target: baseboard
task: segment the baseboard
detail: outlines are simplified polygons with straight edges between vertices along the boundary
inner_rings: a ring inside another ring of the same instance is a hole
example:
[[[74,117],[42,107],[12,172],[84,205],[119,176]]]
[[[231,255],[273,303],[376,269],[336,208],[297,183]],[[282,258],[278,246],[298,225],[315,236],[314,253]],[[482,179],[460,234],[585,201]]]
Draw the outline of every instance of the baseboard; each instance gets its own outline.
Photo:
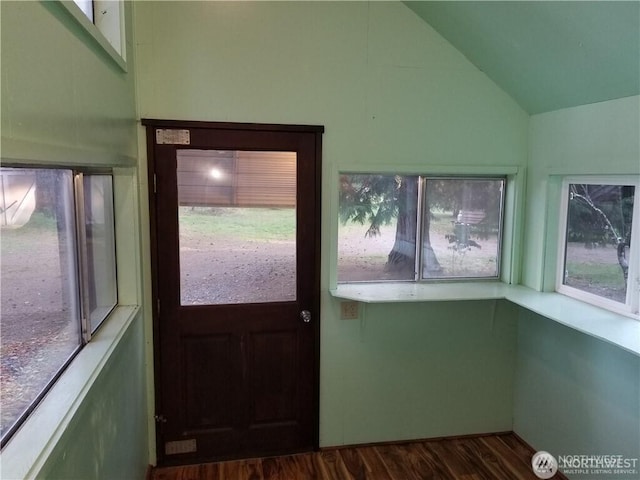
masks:
[[[395,445],[401,445],[411,443],[461,439],[477,438],[487,436],[496,436],[513,434],[513,431],[500,431],[498,432],[491,432],[471,434],[447,436],[409,439],[394,441],[386,441],[354,444],[320,447],[317,451],[324,451],[356,448]]]

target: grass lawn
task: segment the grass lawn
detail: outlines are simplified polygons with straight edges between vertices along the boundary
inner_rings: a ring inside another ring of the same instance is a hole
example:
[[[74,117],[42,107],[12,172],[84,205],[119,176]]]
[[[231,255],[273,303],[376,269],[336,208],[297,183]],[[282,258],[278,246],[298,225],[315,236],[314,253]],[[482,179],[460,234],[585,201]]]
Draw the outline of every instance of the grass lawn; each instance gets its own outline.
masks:
[[[180,235],[199,234],[210,235],[225,239],[233,238],[241,241],[254,240],[262,240],[283,241],[295,239],[296,226],[295,209],[291,208],[226,208],[204,207],[179,207]]]

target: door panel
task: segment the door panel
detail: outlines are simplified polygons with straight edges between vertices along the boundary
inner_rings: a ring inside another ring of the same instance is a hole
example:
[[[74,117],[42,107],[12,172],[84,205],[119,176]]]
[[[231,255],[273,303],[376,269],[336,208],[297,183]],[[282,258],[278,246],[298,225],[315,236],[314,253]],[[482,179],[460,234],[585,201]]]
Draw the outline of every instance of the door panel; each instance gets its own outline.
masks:
[[[176,464],[211,460],[303,451],[317,447],[318,396],[319,241],[320,128],[217,124],[145,120],[148,130],[150,176],[156,187],[151,197],[154,292],[158,307],[154,317],[155,337],[159,464]],[[312,322],[303,321],[301,311],[310,311]]]
[[[250,351],[248,367],[250,392],[248,397],[252,399],[250,424],[252,428],[262,425],[288,421],[294,421],[297,417],[297,412],[294,400],[297,396],[296,391],[298,374],[297,355],[298,336],[295,328],[287,331],[256,332],[251,335],[249,347]]]
[[[228,334],[221,335],[185,338],[183,342],[186,379],[185,386],[186,428],[190,432],[200,429],[228,429],[233,427],[233,420],[237,415],[235,399],[239,396],[241,389],[241,376],[242,372],[238,369],[240,353],[232,336]]]

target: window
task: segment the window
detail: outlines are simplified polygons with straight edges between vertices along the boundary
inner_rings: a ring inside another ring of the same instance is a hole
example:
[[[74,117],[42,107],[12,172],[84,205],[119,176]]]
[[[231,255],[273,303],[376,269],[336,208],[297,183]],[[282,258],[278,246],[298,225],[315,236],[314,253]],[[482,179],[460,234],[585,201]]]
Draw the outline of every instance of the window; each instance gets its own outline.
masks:
[[[83,256],[86,270],[83,276],[86,284],[82,290],[86,298],[83,304],[89,306],[86,314],[91,334],[95,331],[117,302],[116,281],[115,237],[114,226],[113,195],[112,177],[108,175],[78,175],[78,179],[82,179],[83,209],[81,217],[84,221]]]
[[[561,293],[619,312],[638,314],[638,260],[637,229],[640,222],[638,218],[638,204],[634,201],[638,184],[637,180],[610,178],[601,179],[585,178],[574,178],[564,180],[561,211],[561,237],[556,290]]]
[[[283,152],[177,149],[178,223],[179,229],[180,305],[203,305],[243,303],[255,303],[296,300],[296,245],[297,231],[296,196],[297,156],[295,152]]]
[[[492,177],[461,177],[361,174],[340,174],[339,197],[338,262],[338,282],[442,280],[459,279],[499,279],[505,179]]]
[[[0,222],[2,237],[0,248],[0,275],[1,287],[0,320],[1,336],[0,374],[2,386],[0,401],[0,430],[3,445],[43,396],[46,390],[116,304],[116,293],[112,179],[110,175],[84,174],[65,169],[34,169],[1,167],[0,172]]]
[[[124,24],[124,2],[120,0],[62,0],[60,4],[76,21],[82,25],[85,29],[105,50],[122,68],[126,71],[126,58]]]
[[[94,13],[93,8],[94,10],[93,0],[73,0],[75,4],[76,4],[92,23],[94,23]]]

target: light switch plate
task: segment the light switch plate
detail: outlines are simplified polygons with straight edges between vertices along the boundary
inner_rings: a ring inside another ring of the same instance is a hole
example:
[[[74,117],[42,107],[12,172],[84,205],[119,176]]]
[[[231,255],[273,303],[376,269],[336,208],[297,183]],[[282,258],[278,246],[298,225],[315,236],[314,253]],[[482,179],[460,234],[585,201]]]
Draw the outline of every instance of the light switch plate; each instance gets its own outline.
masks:
[[[341,309],[341,319],[346,320],[358,319],[359,315],[359,306],[358,302],[354,301],[342,301],[340,305]]]

